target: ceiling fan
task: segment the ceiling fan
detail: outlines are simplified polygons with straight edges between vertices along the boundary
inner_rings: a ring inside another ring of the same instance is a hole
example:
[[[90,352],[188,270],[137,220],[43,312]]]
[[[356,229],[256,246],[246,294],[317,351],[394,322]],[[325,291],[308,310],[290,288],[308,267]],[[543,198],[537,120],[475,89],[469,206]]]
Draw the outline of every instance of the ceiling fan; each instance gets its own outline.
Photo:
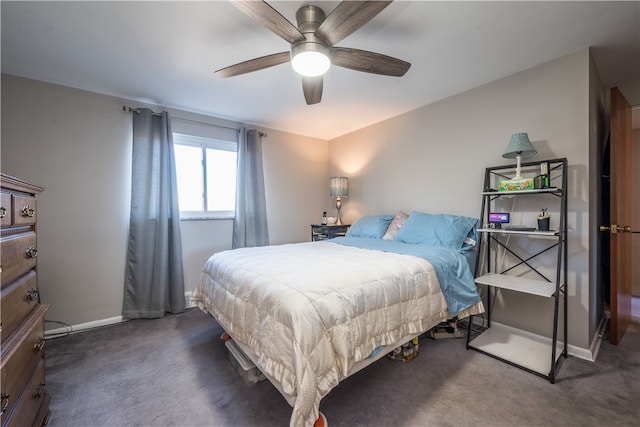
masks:
[[[290,51],[281,52],[249,60],[215,71],[216,76],[230,77],[263,69],[291,61],[294,68],[302,77],[303,91],[307,105],[319,103],[322,97],[323,85],[323,74],[327,71],[331,64],[354,70],[376,74],[399,77],[404,75],[410,67],[410,63],[382,54],[352,48],[336,47],[337,43],[363,26],[389,5],[392,1],[342,1],[326,18],[323,9],[313,5],[306,5],[299,8],[296,14],[297,27],[264,1],[232,1],[234,5],[245,14],[285,40],[290,43]]]

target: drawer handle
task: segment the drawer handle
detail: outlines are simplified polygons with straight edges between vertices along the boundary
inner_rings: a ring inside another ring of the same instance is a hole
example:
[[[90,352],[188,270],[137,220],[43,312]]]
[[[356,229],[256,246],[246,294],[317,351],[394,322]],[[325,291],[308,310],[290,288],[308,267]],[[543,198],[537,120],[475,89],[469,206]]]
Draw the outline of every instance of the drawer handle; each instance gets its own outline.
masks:
[[[29,204],[27,204],[22,207],[21,212],[22,216],[27,217],[34,217],[35,215],[35,209],[31,208]]]
[[[28,290],[25,295],[25,300],[28,302],[37,301],[39,297],[39,293],[37,289],[33,288],[29,290]]]
[[[45,342],[44,338],[38,338],[35,342],[33,347],[35,352],[39,352],[43,350],[45,346]]]
[[[4,414],[4,413],[7,409],[9,405],[9,396],[11,395],[4,393],[3,392],[0,396],[1,400],[1,406],[0,415]]]
[[[6,215],[7,209],[3,206],[1,207],[0,208],[0,218],[4,218]]]
[[[41,398],[45,393],[45,383],[42,382],[37,386],[35,394],[36,398]]]
[[[36,258],[38,254],[38,252],[36,248],[32,246],[29,246],[26,250],[26,256],[29,258]]]

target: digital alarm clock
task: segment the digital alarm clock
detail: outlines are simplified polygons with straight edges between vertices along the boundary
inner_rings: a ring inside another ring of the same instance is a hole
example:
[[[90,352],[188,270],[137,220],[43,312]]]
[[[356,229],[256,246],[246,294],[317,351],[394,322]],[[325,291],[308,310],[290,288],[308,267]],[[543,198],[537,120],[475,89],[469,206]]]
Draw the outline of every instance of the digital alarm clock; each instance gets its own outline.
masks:
[[[495,228],[501,228],[502,224],[509,223],[510,221],[510,215],[509,213],[499,212],[490,212],[488,218],[488,222]]]

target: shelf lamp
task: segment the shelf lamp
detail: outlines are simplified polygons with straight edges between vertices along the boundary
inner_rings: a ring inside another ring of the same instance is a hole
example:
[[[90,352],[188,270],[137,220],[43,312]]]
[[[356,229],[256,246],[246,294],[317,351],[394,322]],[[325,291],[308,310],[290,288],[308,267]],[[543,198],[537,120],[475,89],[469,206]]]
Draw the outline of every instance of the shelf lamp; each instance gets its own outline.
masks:
[[[335,224],[338,225],[342,225],[341,216],[340,218],[341,198],[344,197],[348,197],[348,177],[330,177],[330,197],[335,197],[336,199],[337,218]]]
[[[527,133],[516,133],[511,136],[510,142],[505,152],[502,157],[511,159],[516,158],[517,163],[516,170],[516,176],[512,179],[517,180],[522,179],[521,172],[521,157],[529,157],[538,153],[531,144]]]

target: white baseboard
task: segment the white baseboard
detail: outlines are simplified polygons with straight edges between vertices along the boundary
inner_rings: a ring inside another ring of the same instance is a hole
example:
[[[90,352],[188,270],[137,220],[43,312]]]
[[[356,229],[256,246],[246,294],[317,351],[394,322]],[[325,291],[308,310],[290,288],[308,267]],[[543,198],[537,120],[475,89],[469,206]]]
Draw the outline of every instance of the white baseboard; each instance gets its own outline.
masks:
[[[61,335],[66,335],[94,328],[116,324],[124,321],[122,316],[117,316],[109,318],[93,321],[76,325],[71,325],[45,331],[45,338],[49,338]],[[190,291],[185,293],[186,308],[196,307],[196,304],[191,300],[192,292]]]
[[[596,361],[605,331],[609,317],[609,313],[605,311],[605,314],[602,318],[599,324],[591,343],[589,349],[585,349],[576,347],[574,351],[576,352],[575,356],[580,358],[594,362]],[[572,352],[570,350],[570,355]]]
[[[595,358],[597,355],[597,349],[595,355],[592,348],[585,348],[574,346],[569,344],[567,347],[569,355],[592,362],[595,362]],[[599,343],[598,346],[599,349]]]
[[[114,317],[88,322],[76,325],[71,325],[67,327],[63,327],[49,330],[45,331],[45,338],[54,337],[60,335],[65,335],[99,327],[111,325],[123,322],[123,317],[121,316]]]

